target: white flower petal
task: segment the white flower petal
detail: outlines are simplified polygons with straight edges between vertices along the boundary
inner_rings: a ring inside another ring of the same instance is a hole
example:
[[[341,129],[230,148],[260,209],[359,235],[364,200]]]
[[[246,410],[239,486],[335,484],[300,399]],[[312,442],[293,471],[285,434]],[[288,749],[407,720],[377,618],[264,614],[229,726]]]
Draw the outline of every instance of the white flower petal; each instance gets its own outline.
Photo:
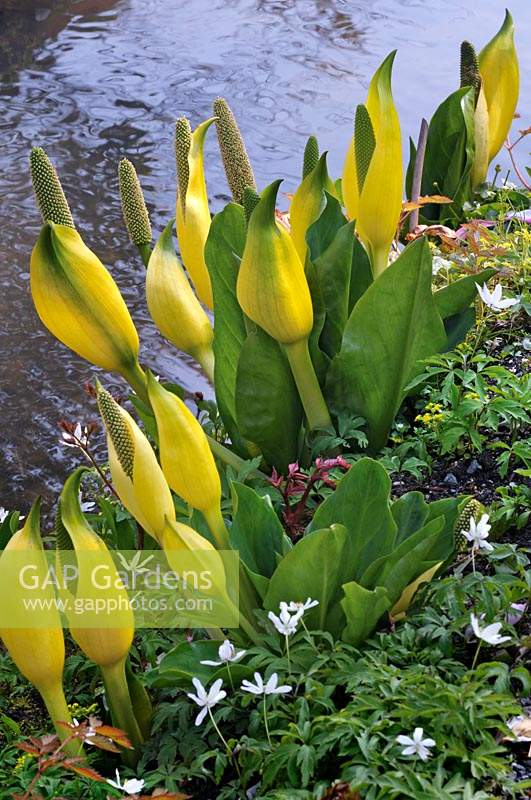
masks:
[[[207,706],[204,706],[200,711],[197,716],[195,720],[195,726],[199,726],[202,723],[208,712],[208,710]]]

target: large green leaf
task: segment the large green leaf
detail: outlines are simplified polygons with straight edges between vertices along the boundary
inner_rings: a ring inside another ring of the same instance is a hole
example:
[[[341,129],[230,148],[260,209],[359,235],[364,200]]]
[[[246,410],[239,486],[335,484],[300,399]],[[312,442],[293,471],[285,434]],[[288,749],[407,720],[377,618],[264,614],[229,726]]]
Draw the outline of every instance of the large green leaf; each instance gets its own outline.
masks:
[[[314,261],[322,255],[332,243],[339,229],[343,227],[347,221],[344,216],[339,201],[327,192],[325,192],[326,204],[320,216],[308,229],[306,236],[306,240],[308,245],[310,260]]]
[[[433,295],[438,312],[443,320],[453,316],[467,309],[477,295],[476,283],[480,285],[487,281],[496,273],[496,269],[488,268],[476,274],[464,277],[435,292]]]
[[[344,625],[344,619],[340,604],[343,594],[342,585],[351,579],[352,563],[349,532],[343,525],[333,525],[329,528],[318,531],[302,538],[282,560],[273,574],[264,604],[266,609],[278,612],[280,602],[303,602],[309,597],[319,601],[319,605],[309,611],[305,616],[307,627],[328,631],[338,636]]]
[[[345,527],[350,535],[349,550],[350,568],[348,580],[354,580],[361,576],[369,563],[391,551],[396,537],[397,527],[391,513],[389,499],[391,484],[388,474],[382,465],[370,458],[364,458],[356,462],[343,477],[335,490],[318,508],[311,523],[310,530],[327,527],[337,523]]]
[[[453,547],[453,536],[450,544],[450,537],[443,538],[444,526],[444,517],[439,517],[430,521],[418,532],[404,541],[396,551],[388,558],[382,571],[374,581],[380,586],[384,586],[393,604],[399,599],[405,587],[431,567],[440,561],[444,561],[451,552]],[[445,545],[441,547],[441,536]],[[445,554],[440,558],[441,551]]]
[[[357,302],[373,282],[372,270],[369,257],[364,247],[358,238],[354,237],[353,244],[349,304],[349,315]]]
[[[211,279],[214,299],[215,323],[213,348],[215,356],[215,365],[214,372],[216,399],[221,417],[235,448],[246,458],[249,454],[240,434],[236,420],[235,396],[237,367],[241,349],[247,336],[244,318],[236,297],[236,284],[240,261],[245,242],[246,230],[243,209],[237,204],[229,204],[213,218],[205,249],[205,258]]]
[[[391,607],[391,601],[385,588],[379,586],[370,591],[353,581],[343,585],[344,596],[341,603],[347,623],[342,634],[342,639],[352,645],[356,646],[363,642],[373,631],[382,615]]]
[[[158,669],[152,676],[148,676],[149,685],[159,688],[168,687],[179,687],[188,688],[192,686],[192,677],[198,677],[205,685],[221,677],[226,682],[234,681],[239,682],[252,674],[252,669],[240,663],[235,663],[230,666],[230,679],[226,666],[216,667],[200,664],[203,660],[218,661],[218,650],[221,642],[208,639],[189,642],[182,642],[165,655]]]
[[[239,483],[233,482],[232,487],[233,521],[230,530],[230,542],[233,549],[239,551],[240,558],[251,571],[270,578],[276,568],[277,560],[277,555],[283,555],[290,547],[282,525],[268,497],[262,498],[251,488]]]
[[[419,360],[444,350],[447,339],[442,320],[436,309],[431,290],[432,273],[431,258],[427,241],[421,237],[408,246],[396,261],[387,268],[372,284],[354,307],[346,327],[340,352],[335,356],[327,376],[327,396],[329,405],[337,415],[361,415],[367,420],[370,451],[377,452],[385,445],[391,425],[404,397],[404,388],[417,372]]]
[[[260,328],[256,327],[249,334],[242,345],[238,363],[235,390],[235,406],[238,429],[244,437],[258,445],[268,463],[285,474],[288,464],[298,460],[299,438],[302,420],[302,406],[288,361],[279,344]]]
[[[354,228],[354,223],[348,223],[339,229],[328,248],[313,262],[321,288],[321,293],[326,314],[319,340],[320,348],[331,358],[338,352],[349,313],[350,285],[353,255],[353,247],[355,239]]]
[[[421,186],[423,195],[442,194],[451,198],[454,202],[450,205],[440,205],[434,204],[423,206],[421,214],[425,221],[444,221],[450,219],[457,221],[464,201],[470,197],[470,176],[474,155],[474,88],[466,87],[456,91],[443,101],[434,114],[429,125]]]
[[[411,491],[403,495],[391,505],[391,512],[398,527],[397,535],[394,544],[395,547],[421,528],[425,523],[429,515],[429,507],[424,498],[423,493],[416,491]]]

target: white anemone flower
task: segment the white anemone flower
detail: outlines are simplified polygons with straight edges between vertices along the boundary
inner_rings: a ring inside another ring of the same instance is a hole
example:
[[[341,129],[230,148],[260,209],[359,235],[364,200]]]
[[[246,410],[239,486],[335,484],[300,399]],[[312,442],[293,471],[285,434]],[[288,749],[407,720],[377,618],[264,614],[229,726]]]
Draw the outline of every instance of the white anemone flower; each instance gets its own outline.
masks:
[[[491,527],[489,523],[489,515],[485,513],[476,524],[474,517],[471,517],[469,530],[463,533],[464,537],[476,548],[491,551],[494,549],[491,543],[487,541]]]
[[[113,787],[129,795],[134,795],[138,793],[143,789],[145,782],[144,780],[132,779],[125,780],[123,784],[122,784],[119,772],[120,771],[116,770],[116,780],[107,779],[107,783]]]
[[[8,516],[10,512],[3,507],[0,506],[0,524],[3,523]]]
[[[500,631],[502,627],[502,623],[493,623],[483,628],[480,627],[478,618],[471,612],[470,618],[472,630],[477,638],[492,645],[497,645],[510,640],[511,636],[501,636]]]
[[[203,665],[214,666],[220,666],[239,661],[245,655],[246,651],[244,650],[237,651],[230,641],[226,639],[218,649],[218,653],[219,661],[207,660],[203,660],[199,663]]]
[[[288,604],[281,603],[281,609],[285,604],[288,612],[297,612],[301,610],[303,611],[303,613],[318,605],[319,605],[319,601],[308,597],[305,602],[300,602],[292,601]]]
[[[396,737],[396,741],[400,744],[404,746],[402,750],[402,755],[413,755],[418,756],[421,760],[425,761],[431,756],[430,749],[436,745],[436,742],[430,738],[424,738],[424,732],[422,727],[416,727],[412,737],[404,735],[400,735]]]
[[[194,676],[192,682],[198,694],[188,693],[188,697],[194,701],[201,709],[195,720],[195,725],[198,726],[203,722],[209,710],[226,697],[226,692],[221,689],[223,683],[221,678],[215,681],[208,692],[199,679]]]
[[[505,310],[517,304],[520,300],[514,299],[502,298],[502,288],[501,284],[497,284],[491,293],[489,290],[485,282],[481,288],[476,282],[476,285],[477,290],[481,299],[486,306],[496,312]]]
[[[265,684],[260,673],[256,672],[255,671],[254,676],[255,684],[247,680],[243,680],[241,686],[241,690],[257,695],[263,695],[286,694],[291,692],[292,688],[287,685],[278,685],[278,673],[273,673]]]
[[[278,632],[285,636],[291,636],[296,632],[299,623],[304,613],[304,608],[299,608],[293,615],[288,609],[288,604],[284,602],[280,602],[280,612],[278,616],[271,611],[268,613],[268,617],[273,623]]]

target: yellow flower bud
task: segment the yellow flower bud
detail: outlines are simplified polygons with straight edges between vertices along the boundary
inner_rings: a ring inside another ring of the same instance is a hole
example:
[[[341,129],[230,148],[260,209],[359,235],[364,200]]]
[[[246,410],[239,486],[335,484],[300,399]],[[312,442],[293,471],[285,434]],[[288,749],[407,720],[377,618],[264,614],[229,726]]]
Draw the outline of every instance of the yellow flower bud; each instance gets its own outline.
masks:
[[[36,310],[42,322],[56,338],[79,355],[95,365],[122,374],[141,395],[145,379],[138,362],[139,342],[138,335],[127,308],[116,284],[97,256],[86,246],[76,230],[67,226],[50,223],[44,226],[32,252],[30,268],[31,291]]]
[[[400,126],[391,91],[391,75],[395,52],[392,52],[383,62],[372,78],[365,106],[366,113],[357,113],[355,135],[349,146],[345,162],[342,185],[344,201],[350,218],[356,220],[357,231],[370,257],[375,278],[387,267],[390,246],[396,233],[401,212],[403,175]]]
[[[166,524],[166,519],[176,519],[173,501],[169,487],[152,448],[149,442],[129,413],[119,405],[98,382],[97,387],[99,409],[106,428],[110,471],[114,487],[122,503],[146,531],[160,543],[160,536]]]
[[[306,235],[309,227],[318,219],[326,204],[325,190],[330,194],[335,194],[335,189],[328,175],[326,163],[327,154],[323,153],[316,166],[305,177],[294,194],[290,208],[290,216],[291,236],[301,262],[305,264],[307,252]]]
[[[313,326],[313,312],[310,293],[303,266],[294,243],[288,232],[275,221],[275,204],[280,181],[276,181],[263,191],[260,201],[253,211],[249,221],[248,232],[237,281],[237,296],[244,313],[276,340],[284,344],[289,344],[308,338]]]
[[[491,162],[501,148],[509,133],[516,108],[519,92],[519,68],[517,55],[514,43],[514,23],[510,13],[506,10],[505,19],[499,31],[479,54],[479,69],[488,110],[489,128],[489,146],[488,161]]]
[[[176,125],[175,145],[179,188],[176,207],[177,235],[183,263],[190,275],[199,299],[209,308],[213,309],[213,300],[211,283],[204,256],[204,250],[211,223],[205,179],[203,157],[203,149],[206,133],[215,118],[204,121],[192,134],[188,120],[181,118]]]
[[[228,538],[220,507],[221,497],[221,484],[219,474],[206,436],[199,422],[181,399],[165,389],[148,372],[148,390],[149,398],[156,420],[159,437],[160,458],[163,472],[171,488],[192,507],[201,511],[206,519],[219,547],[227,547]]]
[[[71,722],[71,717],[64,695],[62,682],[65,654],[64,636],[58,611],[49,610],[47,615],[56,619],[52,627],[0,628],[0,636],[12,659],[24,677],[33,684],[42,696],[51,719],[61,740],[67,737],[68,731],[55,723],[59,722]],[[3,562],[9,566],[9,554],[14,552],[27,553],[28,561],[36,565],[38,574],[43,578],[47,573],[48,568],[44,554],[39,524],[40,516],[40,499],[33,506],[22,529],[14,534],[0,557],[0,566]],[[12,602],[22,601],[22,588],[18,575],[11,574],[5,575],[2,569],[2,594]],[[40,595],[45,600],[54,601],[53,587],[48,588],[40,590]],[[79,755],[80,751],[79,745],[74,742],[68,748],[70,755]],[[35,612],[29,611],[28,616],[28,626],[31,622],[31,617]]]
[[[112,619],[113,627],[75,627],[76,615],[69,617],[70,629],[73,637],[88,658],[104,668],[125,659],[131,646],[134,633],[133,611],[129,608],[127,593],[120,580],[107,546],[86,521],[79,504],[79,493],[81,480],[87,469],[82,467],[74,471],[65,483],[60,499],[58,515],[59,525],[64,527],[63,540],[59,539],[59,545],[63,547],[64,538],[67,534],[76,555],[78,574],[76,595],[84,600],[96,598],[103,591],[106,599],[116,599],[119,604],[117,611],[113,612]],[[104,566],[106,574],[112,576],[112,590],[100,590],[92,577],[93,566],[97,559],[97,563]],[[86,611],[85,618],[89,618],[97,612]],[[105,615],[100,616],[105,621]]]
[[[213,330],[209,319],[195,295],[174,250],[172,239],[173,220],[166,227],[153,250],[149,261],[146,278],[146,298],[150,314],[161,333],[178,348],[195,358],[202,366],[209,379],[213,382],[214,355],[212,350]]]
[[[75,590],[75,597],[84,603],[83,613],[67,614],[72,636],[86,656],[100,667],[114,724],[126,732],[135,748],[142,743],[142,737],[133,710],[126,678],[125,664],[134,636],[134,619],[128,596],[108,548],[103,541],[87,523],[80,507],[79,498],[81,478],[87,470],[81,466],[66,480],[60,499],[58,513],[58,546],[66,550],[65,544],[69,540],[75,552],[78,574]],[[97,601],[115,604],[111,615],[93,610]],[[109,579],[101,589],[95,575],[96,569]],[[130,765],[134,765],[136,758],[135,753],[125,752],[124,757]],[[84,627],[79,627],[81,619]],[[64,596],[70,595],[67,589]]]

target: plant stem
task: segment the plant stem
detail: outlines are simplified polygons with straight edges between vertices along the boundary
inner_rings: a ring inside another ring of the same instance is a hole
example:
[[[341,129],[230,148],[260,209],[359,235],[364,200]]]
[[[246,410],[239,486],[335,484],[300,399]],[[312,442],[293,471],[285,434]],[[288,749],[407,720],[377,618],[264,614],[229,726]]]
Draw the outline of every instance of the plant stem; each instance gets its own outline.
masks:
[[[121,373],[131,387],[144,403],[149,407],[150,405],[147,389],[146,376],[144,372],[136,360],[133,365],[129,367],[124,367]]]
[[[332,424],[328,410],[310,357],[307,339],[302,339],[296,342],[284,346],[309,425],[311,430],[329,428]]]
[[[114,725],[125,732],[136,750],[144,742],[133,710],[125,673],[125,659],[110,665],[100,667],[105,687],[106,695]],[[124,761],[128,766],[135,767],[139,756],[135,751],[125,750],[122,755]]]
[[[203,371],[212,385],[214,385],[214,370],[215,360],[214,353],[211,347],[206,347],[193,353],[193,356],[200,365]]]
[[[209,443],[210,448],[214,456],[227,465],[230,466],[238,472],[240,472],[245,465],[246,461],[212,437],[207,434],[207,438]],[[253,474],[257,476],[265,477],[259,470],[255,470]]]
[[[423,118],[421,122],[416,154],[414,170],[412,180],[410,201],[416,203],[420,196],[425,155],[428,132],[428,122]],[[414,231],[419,222],[419,208],[412,210],[409,221],[409,230]]]
[[[288,673],[290,679],[291,677],[291,664],[290,655],[289,640],[289,636],[287,633],[285,636],[286,651],[286,655],[288,664]]]
[[[475,669],[480,651],[483,643],[481,639],[480,639],[478,644],[474,658],[471,667],[471,672]]]
[[[384,272],[388,265],[389,259],[389,248],[388,247],[375,250],[369,247],[369,254],[372,268],[373,276],[375,280],[380,274]]]
[[[222,734],[215,720],[210,708],[208,708],[208,712],[212,723],[215,730],[225,748],[230,760],[233,762],[239,777],[241,778],[239,766],[228,744]]]
[[[263,700],[263,710],[264,722],[267,738],[269,746],[272,751],[272,743],[269,729],[267,711],[267,696],[264,691]]]
[[[51,720],[54,725],[58,736],[61,742],[65,742],[71,735],[69,730],[58,725],[57,722],[64,722],[71,723],[71,715],[67,705],[62,686],[58,685],[49,687],[40,691],[42,697]],[[76,757],[83,755],[82,743],[77,740],[73,740],[69,742],[66,742],[63,749],[69,756]]]
[[[203,510],[203,514],[216,543],[216,547],[221,550],[226,550],[230,548],[227,530],[219,505],[217,505],[207,510]]]

